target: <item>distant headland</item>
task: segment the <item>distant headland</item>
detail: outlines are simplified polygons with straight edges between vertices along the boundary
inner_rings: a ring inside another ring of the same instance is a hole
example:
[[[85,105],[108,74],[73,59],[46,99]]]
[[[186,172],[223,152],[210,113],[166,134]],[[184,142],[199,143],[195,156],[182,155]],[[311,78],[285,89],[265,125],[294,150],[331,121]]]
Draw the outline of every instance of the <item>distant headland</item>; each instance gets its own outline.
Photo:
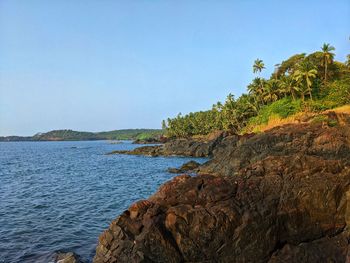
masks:
[[[99,132],[93,132],[75,131],[68,129],[64,129],[60,130],[54,130],[44,133],[38,133],[32,136],[0,136],[0,142],[19,141],[79,141],[102,140],[145,140],[149,138],[152,138],[163,135],[163,131],[160,129],[125,129],[109,131]]]

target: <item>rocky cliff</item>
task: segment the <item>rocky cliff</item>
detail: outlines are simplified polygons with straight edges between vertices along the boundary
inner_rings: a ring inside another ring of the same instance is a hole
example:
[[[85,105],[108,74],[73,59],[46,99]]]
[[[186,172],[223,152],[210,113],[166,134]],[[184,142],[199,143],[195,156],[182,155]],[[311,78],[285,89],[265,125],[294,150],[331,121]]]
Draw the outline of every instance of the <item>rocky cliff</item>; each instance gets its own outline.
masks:
[[[181,175],[164,184],[150,199],[138,201],[111,223],[110,227],[100,236],[94,262],[277,262],[350,262],[349,228],[350,224],[350,119],[348,115],[329,113],[325,119],[275,128],[262,134],[241,136],[236,135],[220,136],[213,142],[211,150],[212,159],[200,167],[198,176]]]

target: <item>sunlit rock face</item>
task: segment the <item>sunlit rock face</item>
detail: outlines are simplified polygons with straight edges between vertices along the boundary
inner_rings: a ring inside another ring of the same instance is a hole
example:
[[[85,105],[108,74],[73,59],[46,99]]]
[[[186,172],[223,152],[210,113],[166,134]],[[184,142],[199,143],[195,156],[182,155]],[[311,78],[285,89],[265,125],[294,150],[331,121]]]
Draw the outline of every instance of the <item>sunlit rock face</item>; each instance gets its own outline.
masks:
[[[350,221],[350,131],[349,122],[330,127],[319,124],[307,123],[276,128],[263,134],[248,136],[227,136],[220,141],[213,150],[213,159],[199,167],[200,174],[196,176],[181,175],[162,185],[158,191],[147,200],[138,201],[111,223],[110,227],[100,236],[94,260],[95,263],[106,262],[348,262],[350,258],[349,234],[348,229]]]

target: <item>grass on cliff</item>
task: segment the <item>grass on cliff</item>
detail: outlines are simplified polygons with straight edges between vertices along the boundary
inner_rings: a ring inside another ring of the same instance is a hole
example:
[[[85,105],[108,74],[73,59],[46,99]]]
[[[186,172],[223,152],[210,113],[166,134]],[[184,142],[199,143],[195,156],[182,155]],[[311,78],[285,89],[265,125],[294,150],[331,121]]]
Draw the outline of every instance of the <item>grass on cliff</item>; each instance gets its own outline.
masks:
[[[273,127],[285,124],[286,123],[291,123],[296,122],[298,117],[297,114],[303,110],[302,106],[302,102],[300,99],[294,101],[289,98],[284,98],[269,105],[267,105],[260,110],[257,116],[250,118],[246,127],[242,131],[241,133],[258,132],[264,131]]]
[[[332,109],[327,111],[327,112],[329,111],[333,111],[337,113],[339,113],[350,114],[350,104],[348,105],[346,105]]]
[[[312,117],[313,117],[312,122],[322,122],[326,120],[326,117],[319,114],[326,113],[332,111],[336,113],[350,114],[350,104],[335,108],[327,109],[329,107],[325,107],[325,111],[319,110],[312,107],[313,105],[317,105],[320,101],[315,101],[311,103],[304,104],[300,101],[292,101],[289,99],[282,99],[262,109],[256,117],[250,119],[248,125],[242,130],[241,134],[254,132],[255,133],[259,133],[282,125],[299,123]]]

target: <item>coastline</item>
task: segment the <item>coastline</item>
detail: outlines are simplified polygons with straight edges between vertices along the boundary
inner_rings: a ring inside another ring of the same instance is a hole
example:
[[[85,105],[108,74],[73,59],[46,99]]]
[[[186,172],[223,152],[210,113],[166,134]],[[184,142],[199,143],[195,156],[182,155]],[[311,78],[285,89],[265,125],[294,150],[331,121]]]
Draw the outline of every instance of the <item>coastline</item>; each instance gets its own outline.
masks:
[[[180,175],[162,185],[156,193],[146,200],[137,201],[112,222],[109,228],[100,236],[94,262],[124,262],[128,260],[134,262],[206,262],[214,259],[220,262],[288,262],[297,259],[307,262],[311,258],[316,262],[324,262],[328,257],[338,262],[345,262],[347,256],[349,233],[347,229],[349,223],[348,194],[350,187],[350,116],[330,112],[325,115],[329,121],[316,122],[311,120],[307,122],[276,127],[263,133],[239,136],[230,134],[219,136],[208,155],[212,158],[198,168],[198,176]],[[201,147],[197,145],[193,146],[193,151],[183,150],[181,154],[196,153],[195,149],[208,146],[208,142],[202,142]],[[157,150],[169,156],[169,149],[174,149],[165,144]],[[144,153],[149,154],[151,148],[144,146],[136,154]],[[177,146],[184,143],[184,138],[177,143],[171,142]],[[185,145],[194,145],[192,140],[187,140]],[[314,253],[322,249],[323,253]],[[178,150],[171,153],[180,154]],[[129,154],[135,154],[132,150]]]

